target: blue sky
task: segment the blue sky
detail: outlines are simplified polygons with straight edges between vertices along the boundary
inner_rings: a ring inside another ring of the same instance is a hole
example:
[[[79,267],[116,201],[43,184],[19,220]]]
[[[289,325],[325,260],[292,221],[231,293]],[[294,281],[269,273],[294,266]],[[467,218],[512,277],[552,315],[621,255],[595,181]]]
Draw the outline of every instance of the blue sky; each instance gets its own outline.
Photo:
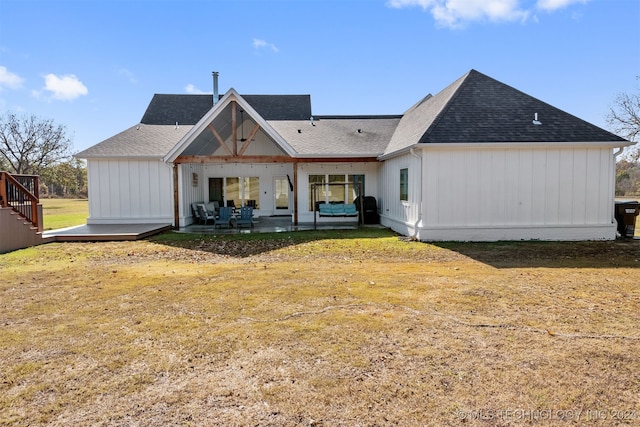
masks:
[[[34,114],[65,126],[77,152],[138,123],[154,93],[213,93],[211,71],[218,71],[220,94],[232,87],[242,94],[311,94],[313,114],[400,114],[428,93],[435,94],[472,68],[605,129],[605,117],[617,94],[637,92],[640,83],[640,0],[189,0],[0,0],[0,114],[11,112]]]

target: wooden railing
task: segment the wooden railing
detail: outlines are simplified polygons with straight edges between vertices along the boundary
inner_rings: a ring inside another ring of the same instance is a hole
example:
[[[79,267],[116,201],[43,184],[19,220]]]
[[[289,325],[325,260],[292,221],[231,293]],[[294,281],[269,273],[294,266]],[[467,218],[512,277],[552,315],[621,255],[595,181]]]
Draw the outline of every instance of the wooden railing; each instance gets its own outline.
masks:
[[[32,175],[13,175],[6,172],[0,171],[0,207],[9,207],[30,222],[36,227],[39,227],[38,209],[39,197],[39,184],[38,176]]]

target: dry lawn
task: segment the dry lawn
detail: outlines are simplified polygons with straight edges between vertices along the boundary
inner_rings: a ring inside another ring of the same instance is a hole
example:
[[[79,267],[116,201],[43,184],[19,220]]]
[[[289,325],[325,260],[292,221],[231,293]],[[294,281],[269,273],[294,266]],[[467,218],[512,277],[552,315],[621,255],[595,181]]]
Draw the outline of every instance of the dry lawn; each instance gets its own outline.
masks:
[[[0,256],[0,425],[61,426],[393,426],[636,425],[640,423],[640,241],[565,243],[426,244],[403,240],[385,230],[192,238],[173,234],[138,242],[51,244]]]

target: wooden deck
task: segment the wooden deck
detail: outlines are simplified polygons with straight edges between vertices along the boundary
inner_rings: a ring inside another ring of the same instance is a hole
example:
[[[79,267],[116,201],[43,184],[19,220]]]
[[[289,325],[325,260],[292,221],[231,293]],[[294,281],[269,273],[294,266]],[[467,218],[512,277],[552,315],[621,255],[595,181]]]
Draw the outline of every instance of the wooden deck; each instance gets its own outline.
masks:
[[[54,230],[46,231],[42,233],[43,239],[50,241],[68,242],[79,241],[115,241],[138,240],[171,229],[171,224],[86,224],[84,225]]]

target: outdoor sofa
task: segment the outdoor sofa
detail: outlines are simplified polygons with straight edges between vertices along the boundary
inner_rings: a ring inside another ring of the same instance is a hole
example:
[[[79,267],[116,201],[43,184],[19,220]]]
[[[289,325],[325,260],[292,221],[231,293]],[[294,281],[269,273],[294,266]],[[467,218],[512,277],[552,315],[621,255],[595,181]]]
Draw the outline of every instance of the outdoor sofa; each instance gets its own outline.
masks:
[[[359,213],[354,203],[319,203],[319,215],[322,217],[357,217]]]

